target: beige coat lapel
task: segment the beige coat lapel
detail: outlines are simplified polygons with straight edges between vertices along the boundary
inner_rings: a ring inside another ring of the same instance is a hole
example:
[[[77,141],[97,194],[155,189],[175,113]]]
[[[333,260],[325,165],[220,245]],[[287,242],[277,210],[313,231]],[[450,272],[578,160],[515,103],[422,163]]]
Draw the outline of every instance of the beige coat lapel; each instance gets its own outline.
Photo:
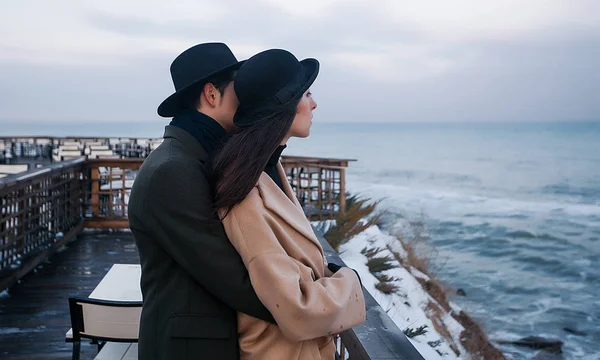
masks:
[[[263,172],[260,177],[258,183],[258,187],[265,207],[279,216],[287,223],[310,240],[317,245],[321,252],[323,252],[320,244],[310,224],[287,179],[287,177],[281,163],[278,163],[277,168],[282,181],[284,192],[277,185],[267,174]]]

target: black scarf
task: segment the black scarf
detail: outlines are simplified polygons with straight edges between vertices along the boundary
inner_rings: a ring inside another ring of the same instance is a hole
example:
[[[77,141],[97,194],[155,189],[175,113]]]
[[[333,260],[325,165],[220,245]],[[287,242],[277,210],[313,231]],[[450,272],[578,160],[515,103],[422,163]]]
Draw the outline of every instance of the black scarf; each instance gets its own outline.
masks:
[[[277,165],[279,161],[282,152],[286,147],[286,145],[279,145],[269,159],[264,171],[269,175],[283,192],[283,187],[282,180],[277,169]]]
[[[206,115],[195,110],[192,109],[186,110],[172,119],[170,125],[178,127],[186,131],[196,138],[209,155],[213,153],[221,144],[224,140],[226,136],[226,131],[217,121]]]

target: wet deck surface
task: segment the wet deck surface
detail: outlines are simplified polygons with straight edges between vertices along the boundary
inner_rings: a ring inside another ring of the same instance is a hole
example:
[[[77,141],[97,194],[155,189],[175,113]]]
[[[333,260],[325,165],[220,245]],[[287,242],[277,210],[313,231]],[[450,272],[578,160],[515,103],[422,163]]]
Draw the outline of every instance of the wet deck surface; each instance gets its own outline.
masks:
[[[136,264],[140,262],[131,233],[115,232],[110,234],[94,234],[86,233],[77,240],[69,244],[51,257],[48,261],[26,276],[19,283],[0,295],[0,359],[71,359],[72,345],[64,341],[65,332],[70,328],[68,296],[88,296],[114,263]],[[97,353],[96,346],[83,339],[81,347],[81,359],[92,359]]]

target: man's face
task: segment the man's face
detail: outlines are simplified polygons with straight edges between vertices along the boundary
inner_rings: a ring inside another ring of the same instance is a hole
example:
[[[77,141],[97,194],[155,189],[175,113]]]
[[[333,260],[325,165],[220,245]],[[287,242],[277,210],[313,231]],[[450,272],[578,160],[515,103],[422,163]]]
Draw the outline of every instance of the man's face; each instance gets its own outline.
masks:
[[[233,118],[236,111],[238,107],[239,102],[234,90],[234,84],[232,80],[224,89],[218,106],[220,114],[221,119],[229,124],[233,124]]]

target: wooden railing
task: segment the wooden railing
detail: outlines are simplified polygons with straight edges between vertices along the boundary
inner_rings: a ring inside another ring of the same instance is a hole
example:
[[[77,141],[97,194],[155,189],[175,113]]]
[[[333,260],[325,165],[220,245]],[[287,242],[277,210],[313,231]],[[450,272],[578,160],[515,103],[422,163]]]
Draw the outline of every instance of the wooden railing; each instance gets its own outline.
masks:
[[[67,235],[72,229],[91,228],[128,228],[127,212],[128,200],[137,171],[143,163],[143,159],[102,159],[86,160],[82,158],[59,163],[0,179],[0,280],[0,288],[6,287],[8,282],[18,279],[68,239]],[[307,215],[312,220],[332,219],[338,212],[345,210],[345,168],[350,160],[339,160],[312,158],[283,157],[282,162],[290,180]]]
[[[346,204],[345,171],[349,162],[355,160],[345,159],[330,159],[290,156],[282,157],[282,162],[291,185],[304,209],[308,218],[312,220],[319,220],[332,219],[339,213],[345,212]]]
[[[14,177],[0,179],[0,198],[2,202],[0,221],[0,290],[10,286],[55,252],[60,247],[78,235],[85,228],[128,228],[127,203],[135,175],[142,163],[143,159],[97,160],[78,159],[52,165]],[[383,359],[422,360],[422,357],[374,299],[364,290],[367,308],[367,323],[342,333],[338,339],[338,358],[356,360]],[[341,202],[345,200],[344,183],[344,169],[348,160],[332,160],[328,163],[319,163],[313,158],[290,158],[282,161],[291,182],[295,182],[297,193],[306,195],[303,205],[312,205],[315,209],[328,210],[327,215],[331,216],[344,208]],[[324,239],[319,236],[328,260],[340,264],[344,263]]]
[[[0,180],[0,289],[3,289],[18,280],[71,238],[80,232],[83,228],[81,213],[83,159],[71,161],[36,170],[17,176],[8,177]]]
[[[83,174],[85,185],[83,200],[83,214],[85,218],[85,227],[92,228],[128,228],[127,212],[129,195],[137,172],[143,163],[143,159],[95,159],[84,162]]]

